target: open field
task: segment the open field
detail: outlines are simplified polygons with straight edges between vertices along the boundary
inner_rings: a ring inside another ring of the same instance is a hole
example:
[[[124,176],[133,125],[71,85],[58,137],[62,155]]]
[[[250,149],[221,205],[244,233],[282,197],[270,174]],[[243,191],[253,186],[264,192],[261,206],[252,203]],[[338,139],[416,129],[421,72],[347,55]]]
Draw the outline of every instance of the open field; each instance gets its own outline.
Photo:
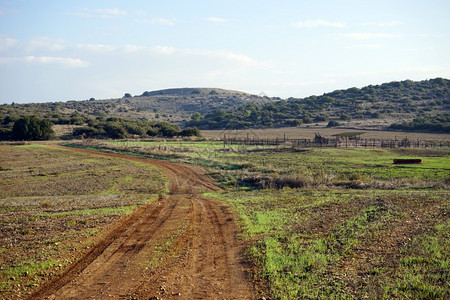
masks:
[[[157,195],[166,191],[166,178],[156,169],[148,165],[121,160],[97,157],[55,149],[40,145],[7,146],[3,144],[0,148],[0,224],[1,229],[0,244],[0,298],[19,298],[36,286],[56,274],[67,265],[79,258],[80,254],[87,251],[102,233],[114,222],[123,216],[132,213],[137,206],[156,199]]]
[[[360,138],[369,139],[396,139],[401,140],[407,138],[411,140],[417,140],[450,141],[450,134],[425,133],[413,132],[401,132],[391,131],[371,130],[349,129],[326,128],[326,123],[316,126],[312,125],[308,128],[304,127],[290,127],[282,128],[260,129],[238,130],[202,130],[202,135],[207,138],[223,138],[224,133],[229,137],[247,138],[247,133],[250,138],[283,138],[285,134],[287,139],[311,139],[318,133],[328,138],[335,134],[346,132],[365,132]]]
[[[225,146],[219,141],[196,142],[192,141],[169,141],[149,142],[129,141],[127,142],[105,142],[91,145],[114,149],[118,151],[127,151],[155,158],[168,159],[186,163],[200,165],[210,170],[212,176],[226,186],[246,186],[276,188],[287,186],[292,187],[331,187],[376,188],[395,189],[401,187],[426,187],[447,188],[450,181],[450,161],[449,150],[443,149],[368,149],[320,148],[298,149],[256,146]],[[392,160],[397,158],[423,158],[423,163],[415,165],[394,165]]]
[[[449,279],[450,275],[449,260],[450,159],[449,150],[401,149],[307,149],[300,151],[270,147],[224,147],[220,142],[116,142],[102,145],[117,151],[126,151],[206,166],[213,177],[230,190],[225,193],[208,193],[208,195],[230,203],[239,214],[244,237],[248,242],[247,257],[256,265],[254,276],[268,289],[271,296],[278,299],[315,298],[447,298],[450,294]],[[417,165],[393,165],[393,158],[422,158],[424,163]]]
[[[2,298],[23,298],[33,289],[30,299],[84,299],[92,297],[113,299],[170,298],[182,295],[187,299],[202,299],[225,295],[237,299],[253,299],[253,286],[246,273],[247,265],[244,260],[242,242],[237,236],[238,228],[234,221],[235,217],[227,204],[200,194],[206,192],[217,192],[221,189],[204,174],[204,170],[196,167],[129,156],[56,146],[34,145],[21,146],[2,146],[6,154],[2,161],[2,229],[6,233],[2,239]],[[40,179],[39,186],[45,186],[41,191],[34,183],[36,176]],[[127,201],[125,205],[120,202],[122,198]],[[16,163],[10,163],[14,156]],[[128,216],[117,219],[124,214]]]
[[[230,245],[242,245],[234,239],[222,238],[225,228],[233,228],[234,214],[226,208],[231,205],[241,224],[240,238],[245,242],[247,260],[253,264],[251,275],[259,295],[277,299],[318,298],[448,298],[450,294],[449,242],[450,176],[450,154],[448,149],[349,149],[321,148],[299,149],[253,146],[224,147],[220,141],[168,141],[155,142],[84,141],[77,146],[111,152],[108,156],[133,155],[132,162],[79,154],[32,145],[6,148],[10,162],[14,156],[25,161],[12,166],[1,161],[2,187],[2,212],[16,228],[10,235],[10,240],[27,235],[27,228],[37,231],[33,221],[37,215],[44,220],[69,220],[85,215],[78,212],[84,210],[92,217],[104,216],[100,212],[108,207],[83,207],[70,204],[71,197],[82,199],[91,195],[128,195],[127,187],[137,176],[108,172],[106,166],[95,168],[98,176],[88,177],[94,165],[89,165],[86,177],[78,180],[89,183],[94,177],[101,188],[89,189],[90,184],[75,185],[68,191],[58,190],[57,185],[70,186],[61,181],[44,185],[61,197],[59,202],[43,189],[42,195],[56,202],[51,205],[44,204],[38,194],[14,187],[5,175],[24,180],[23,186],[35,187],[32,182],[46,176],[58,180],[67,173],[80,175],[78,164],[101,162],[114,169],[129,170],[123,166],[116,167],[119,162],[136,167],[143,167],[141,157],[162,159],[153,163],[163,170],[171,183],[167,188],[159,172],[155,174],[159,181],[160,193],[169,188],[170,194],[146,206],[141,209],[151,214],[159,206],[158,216],[167,217],[160,227],[145,226],[146,230],[139,229],[142,240],[148,231],[154,236],[143,245],[144,252],[132,252],[133,260],[142,261],[146,253],[152,253],[142,272],[146,277],[139,279],[136,274],[128,276],[140,284],[123,284],[124,288],[136,289],[135,296],[148,297],[170,291],[187,296],[216,295],[213,291],[223,291],[239,285],[229,280],[236,277],[243,283],[247,281],[228,261],[238,253],[229,253]],[[24,270],[14,273],[2,271],[3,291],[25,292],[23,285],[37,284],[45,274],[61,272],[83,247],[76,244],[70,251],[61,246],[68,241],[43,246],[35,240],[36,246],[17,248],[22,255],[10,261],[9,270],[15,270],[25,258],[27,251],[37,262],[56,261],[48,266],[41,264],[38,272]],[[123,265],[127,270],[138,268],[137,264],[121,262],[120,256],[111,256],[112,263],[102,268],[88,267],[74,286],[51,290],[52,295],[64,297],[74,292],[77,285],[84,286],[85,296],[117,289],[107,279],[112,269]],[[198,179],[188,166],[171,167],[171,161],[201,166],[226,190],[219,190],[206,178]],[[421,158],[423,163],[415,165],[393,165],[394,158]],[[247,282],[237,288],[240,298],[251,298],[252,283]],[[37,250],[46,247],[53,251],[41,260]],[[8,247],[2,246],[2,260],[11,257]],[[223,224],[222,229],[207,229],[204,224]],[[106,184],[111,173],[117,175],[112,186]],[[205,251],[220,255],[208,262],[210,255],[202,256]],[[194,290],[191,285],[212,287],[210,290]],[[200,183],[207,185],[194,192],[190,189]],[[126,205],[122,203],[117,209],[141,203],[137,201]],[[70,228],[63,228],[58,234],[70,234]],[[192,275],[189,270],[201,270],[201,276]],[[20,205],[20,196],[32,204]],[[117,251],[112,249],[106,253],[121,253],[120,246]],[[13,213],[22,218],[17,220],[8,215]],[[106,282],[100,290],[97,282]],[[52,170],[58,164],[62,170]],[[195,212],[208,214],[198,217]]]

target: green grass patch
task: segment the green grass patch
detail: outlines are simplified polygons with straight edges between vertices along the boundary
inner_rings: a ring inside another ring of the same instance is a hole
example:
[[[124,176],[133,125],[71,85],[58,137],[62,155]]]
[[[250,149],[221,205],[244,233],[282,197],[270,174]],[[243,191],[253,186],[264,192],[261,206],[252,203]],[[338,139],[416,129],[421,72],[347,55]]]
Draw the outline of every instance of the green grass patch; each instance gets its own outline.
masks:
[[[58,266],[62,266],[66,263],[64,261],[54,260],[50,260],[41,262],[37,262],[30,259],[19,262],[16,266],[9,268],[3,269],[1,273],[0,290],[2,292],[10,290],[11,286],[15,285],[17,281],[20,282],[22,278],[34,278],[37,276],[43,277],[46,276],[48,271]],[[37,280],[27,280],[27,286],[30,287],[40,281]]]
[[[440,222],[433,227],[430,233],[421,234],[415,237],[412,242],[402,249],[403,256],[400,260],[396,273],[388,283],[385,288],[385,297],[432,299],[446,299],[450,294],[450,221],[448,218],[444,222]]]
[[[428,181],[437,183],[450,180],[450,156],[448,151],[434,151],[432,155],[428,155],[426,150],[418,150],[414,152],[391,149],[376,150],[372,149],[314,148],[303,151],[287,148],[252,146],[228,146],[224,149],[223,144],[219,141],[186,141],[120,142],[113,141],[102,144],[123,152],[138,153],[146,157],[166,159],[198,165],[208,168],[213,172],[226,172],[229,176],[219,176],[225,185],[236,185],[240,180],[234,181],[226,178],[230,176],[241,178],[268,176],[275,179],[279,176],[287,175],[293,178],[301,178],[308,186],[327,185],[336,185],[361,186],[362,182],[364,186],[381,187],[378,181],[385,182],[387,186],[394,180],[405,180],[398,183],[404,185],[409,180],[409,185],[428,186]],[[422,158],[424,163],[416,165],[394,165],[392,160],[397,158],[411,159],[416,158]],[[351,185],[352,182],[358,182],[358,185]]]
[[[40,217],[62,217],[66,216],[89,215],[128,215],[132,213],[137,207],[137,205],[130,205],[128,206],[112,207],[93,209],[88,209],[69,211],[63,212],[47,213],[43,213],[36,216]]]
[[[448,232],[448,223],[438,223],[431,232],[415,238],[408,247],[421,250],[422,255],[410,256],[405,249],[399,256],[398,264],[401,271],[393,277],[391,263],[382,263],[389,258],[383,256],[383,251],[372,253],[372,260],[380,263],[355,273],[355,278],[351,280],[342,268],[355,259],[359,259],[359,251],[371,246],[379,237],[388,236],[403,224],[401,220],[408,218],[408,212],[448,201],[448,192],[362,190],[306,189],[285,189],[280,190],[239,191],[224,193],[211,193],[207,195],[229,202],[238,213],[243,230],[243,237],[252,244],[247,251],[248,258],[262,270],[256,275],[266,281],[272,296],[277,299],[318,298],[378,298],[384,295],[388,298],[428,298],[434,295],[442,298],[448,290]],[[376,287],[372,290],[362,287],[364,275],[376,281]],[[425,282],[432,281],[433,285],[418,286],[419,279]],[[427,274],[432,269],[434,275]],[[395,278],[402,278],[397,281],[391,281]]]

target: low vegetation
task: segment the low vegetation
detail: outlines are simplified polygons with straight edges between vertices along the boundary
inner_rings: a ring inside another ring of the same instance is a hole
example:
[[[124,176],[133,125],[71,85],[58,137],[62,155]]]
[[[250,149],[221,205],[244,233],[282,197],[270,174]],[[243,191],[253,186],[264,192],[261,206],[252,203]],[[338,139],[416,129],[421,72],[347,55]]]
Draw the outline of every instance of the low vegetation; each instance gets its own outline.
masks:
[[[243,229],[243,237],[248,243],[246,255],[255,266],[254,278],[266,292],[276,299],[317,298],[423,298],[448,298],[450,294],[449,277],[449,211],[450,157],[448,149],[298,149],[270,147],[254,147],[224,148],[220,142],[167,141],[163,142],[113,142],[84,145],[86,147],[178,161],[204,166],[228,191],[224,193],[211,193],[207,195],[229,202],[238,213]],[[424,162],[418,165],[393,165],[393,158],[419,158]]]
[[[153,136],[166,137],[181,136],[185,137],[194,136],[199,137],[202,133],[195,127],[191,127],[181,130],[179,126],[165,122],[151,122],[143,120],[130,120],[114,117],[106,118],[102,117],[92,118],[74,115],[67,124],[75,125],[73,132],[62,138],[104,138],[121,139],[129,137],[155,137]],[[54,138],[55,134],[52,128],[52,121],[59,124],[61,120],[50,119],[51,121],[33,116],[28,116],[20,118],[16,120],[8,116],[6,121],[3,122],[4,127],[0,129],[0,140],[12,140],[25,141],[48,140]]]
[[[229,187],[268,188],[299,187],[321,187],[366,189],[373,188],[395,189],[400,187],[433,188],[448,188],[450,158],[446,149],[369,149],[321,148],[299,149],[289,147],[263,146],[225,146],[219,141],[206,141],[200,142],[179,140],[175,141],[133,142],[113,141],[80,143],[82,146],[128,153],[135,153],[153,158],[170,159],[181,162],[199,165],[209,169],[214,177],[224,185]],[[407,158],[426,157],[423,163],[418,165],[393,165],[393,158]]]
[[[166,192],[166,181],[159,171],[150,166],[121,160],[90,156],[51,148],[47,146],[26,145],[0,145],[0,225],[2,233],[0,237],[0,299],[21,298],[31,289],[54,276],[66,265],[75,260],[92,245],[111,224],[123,215],[130,214],[139,205],[156,199],[158,195]]]
[[[248,257],[262,270],[254,276],[267,283],[273,297],[277,299],[318,298],[415,298],[447,298],[449,291],[448,278],[450,274],[448,267],[449,260],[448,239],[448,215],[448,191],[399,191],[371,190],[286,189],[280,190],[267,189],[249,192],[240,191],[211,195],[230,203],[239,213],[242,219],[245,237],[251,244],[247,252]]]
[[[419,131],[442,132],[450,132],[450,113],[444,113],[436,116],[426,116],[418,118],[414,118],[411,122],[396,123],[392,124],[388,127],[391,129],[407,131]]]

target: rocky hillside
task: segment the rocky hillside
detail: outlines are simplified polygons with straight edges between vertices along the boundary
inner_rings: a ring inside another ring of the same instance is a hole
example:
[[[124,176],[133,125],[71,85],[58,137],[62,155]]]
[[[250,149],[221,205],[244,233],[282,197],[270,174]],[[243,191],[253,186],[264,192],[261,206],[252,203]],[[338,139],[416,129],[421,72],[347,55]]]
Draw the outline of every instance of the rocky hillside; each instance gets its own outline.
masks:
[[[140,95],[133,96],[126,92],[122,98],[98,100],[92,98],[88,100],[76,101],[22,104],[4,105],[0,105],[0,118],[8,116],[15,118],[26,115],[36,115],[42,117],[50,118],[57,123],[65,123],[72,118],[85,117],[116,117],[128,119],[143,119],[157,121],[165,121],[178,123],[189,120],[194,113],[198,112],[203,115],[215,110],[226,109],[236,109],[242,105],[248,103],[258,103],[272,101],[271,99],[248,94],[243,92],[220,89],[206,88],[179,88],[154,91],[150,92],[146,91]]]
[[[83,126],[114,121],[119,128],[124,122],[168,122],[177,124],[183,127],[189,126],[204,129],[230,129],[263,128],[294,126],[311,126],[308,124],[320,124],[324,126],[369,129],[390,129],[448,132],[450,128],[450,81],[442,78],[419,81],[409,80],[335,91],[318,96],[282,99],[257,96],[242,92],[213,88],[180,88],[146,92],[133,96],[126,92],[122,98],[99,100],[91,99],[83,101],[54,102],[50,103],[0,105],[0,132],[10,132],[16,119],[26,116],[37,116],[58,125],[71,126]]]
[[[264,104],[247,103],[237,109],[219,110],[207,114],[196,120],[191,121],[188,125],[206,129],[221,129],[226,128],[233,129],[296,126],[304,124],[323,123],[331,127],[347,127],[371,129],[387,129],[385,128],[442,131],[447,131],[449,126],[450,96],[450,81],[442,78],[437,78],[430,80],[416,82],[409,80],[398,82],[392,82],[379,85],[371,85],[360,89],[355,87],[344,90],[339,90],[319,96],[312,96],[305,98],[292,98]],[[441,126],[433,123],[445,125],[447,129]],[[421,126],[414,126],[420,122]],[[394,124],[399,126],[390,126]]]

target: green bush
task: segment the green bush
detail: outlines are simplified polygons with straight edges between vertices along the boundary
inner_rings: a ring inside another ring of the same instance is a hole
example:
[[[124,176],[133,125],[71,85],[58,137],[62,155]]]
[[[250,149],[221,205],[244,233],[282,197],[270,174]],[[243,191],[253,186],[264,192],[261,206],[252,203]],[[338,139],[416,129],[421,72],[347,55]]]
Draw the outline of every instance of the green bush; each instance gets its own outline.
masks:
[[[52,124],[50,121],[33,116],[28,116],[19,119],[15,121],[13,126],[11,138],[14,140],[48,140],[54,137],[54,132],[52,128]]]
[[[196,127],[188,127],[180,132],[179,135],[182,136],[187,137],[192,136],[201,137],[201,133],[199,129]]]

